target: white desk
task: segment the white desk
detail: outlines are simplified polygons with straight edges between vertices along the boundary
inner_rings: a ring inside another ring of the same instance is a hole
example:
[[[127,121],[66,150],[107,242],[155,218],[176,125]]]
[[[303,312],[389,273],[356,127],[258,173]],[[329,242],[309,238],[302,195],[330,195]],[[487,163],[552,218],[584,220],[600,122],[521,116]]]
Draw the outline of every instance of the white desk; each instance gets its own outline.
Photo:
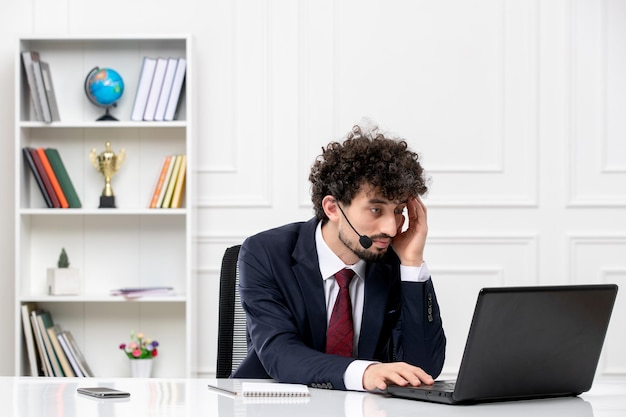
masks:
[[[423,416],[522,417],[611,417],[626,416],[626,381],[597,381],[591,391],[577,398],[566,398],[459,406],[440,405],[385,397],[381,395],[362,393],[311,389],[311,396],[308,402],[299,404],[278,403],[250,404],[240,397],[229,397],[208,389],[208,383],[216,384],[216,380],[201,379],[59,378],[0,377],[0,414],[4,417],[41,417],[45,416],[66,417],[103,417],[122,416],[138,417],[147,416],[266,417],[396,417]],[[75,392],[78,386],[106,386],[129,391],[132,396],[127,399],[99,400],[82,396]]]

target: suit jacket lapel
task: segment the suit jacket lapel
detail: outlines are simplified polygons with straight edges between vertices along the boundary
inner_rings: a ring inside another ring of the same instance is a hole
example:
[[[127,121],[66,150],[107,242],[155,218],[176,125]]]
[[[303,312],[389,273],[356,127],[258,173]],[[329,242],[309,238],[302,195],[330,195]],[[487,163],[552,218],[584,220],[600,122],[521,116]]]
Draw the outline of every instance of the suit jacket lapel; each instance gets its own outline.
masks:
[[[365,287],[363,313],[359,344],[359,358],[368,359],[373,359],[375,354],[379,336],[381,332],[386,311],[390,283],[388,278],[390,273],[390,266],[382,263],[370,263],[368,266],[365,279]]]
[[[325,351],[326,329],[327,325],[326,320],[327,315],[326,310],[323,283],[319,267],[317,252],[315,244],[315,232],[318,221],[314,218],[304,224],[293,251],[294,262],[292,269],[302,293],[309,318],[309,324],[311,331],[313,346],[316,350]]]

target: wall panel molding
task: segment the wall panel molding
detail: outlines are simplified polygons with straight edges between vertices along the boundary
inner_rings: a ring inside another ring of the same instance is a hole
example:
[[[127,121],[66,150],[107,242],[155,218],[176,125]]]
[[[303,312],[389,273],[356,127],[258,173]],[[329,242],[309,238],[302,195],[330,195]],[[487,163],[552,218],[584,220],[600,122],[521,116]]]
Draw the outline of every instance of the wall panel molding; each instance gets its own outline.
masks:
[[[200,208],[241,206],[256,207],[269,207],[273,199],[272,178],[275,155],[273,151],[273,128],[270,115],[273,110],[273,87],[272,68],[280,63],[274,61],[272,41],[272,29],[270,17],[272,13],[272,2],[265,0],[256,2],[235,1],[231,10],[232,28],[234,85],[233,112],[230,116],[232,133],[229,137],[215,138],[215,142],[229,145],[230,153],[223,153],[224,145],[216,146],[217,153],[208,157],[209,164],[198,163],[199,188],[197,203]]]
[[[468,6],[462,2],[456,2],[448,24],[465,33],[464,39],[450,39],[447,26],[433,25],[421,16],[442,13],[447,4],[403,1],[387,9],[366,1],[358,11],[325,0],[320,7],[303,4],[299,16],[300,65],[303,76],[299,84],[299,132],[303,140],[299,142],[299,170],[302,174],[298,188],[300,207],[309,207],[308,169],[321,148],[332,140],[340,140],[362,116],[370,116],[385,129],[391,129],[407,139],[411,147],[422,155],[424,167],[432,180],[428,206],[458,208],[499,208],[538,207],[538,97],[539,69],[538,2],[500,2],[480,16],[481,30],[464,30],[467,20],[460,17]],[[346,22],[355,21],[366,24],[370,14],[379,13],[376,26],[397,40],[393,46],[382,47],[374,34],[357,36]],[[402,20],[412,18],[420,22],[418,30],[402,31]],[[394,7],[407,9],[400,21],[385,18],[395,12]],[[389,100],[406,103],[389,113]],[[415,58],[407,58],[395,50],[413,51]],[[439,39],[439,49],[422,39]],[[479,62],[483,71],[474,70],[473,62]],[[457,54],[441,52],[449,49]],[[314,82],[324,78],[324,83]],[[464,65],[464,72],[457,68]]]
[[[569,77],[571,81],[571,106],[568,198],[567,207],[626,207],[626,143],[623,138],[626,133],[626,123],[623,116],[626,106],[626,84],[623,80],[623,74],[626,69],[625,39],[623,35],[623,24],[626,20],[626,5],[620,1],[603,0],[599,3],[585,0],[572,0],[570,20],[570,49],[571,61]]]

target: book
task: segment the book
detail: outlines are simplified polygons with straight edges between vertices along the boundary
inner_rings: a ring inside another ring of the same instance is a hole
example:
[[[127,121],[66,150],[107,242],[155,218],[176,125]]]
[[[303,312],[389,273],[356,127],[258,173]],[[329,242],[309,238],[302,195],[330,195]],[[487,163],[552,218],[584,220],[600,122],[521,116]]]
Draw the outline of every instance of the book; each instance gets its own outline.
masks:
[[[155,208],[161,192],[169,166],[172,156],[167,154],[164,159],[157,180],[152,196],[149,206],[151,208]]]
[[[157,104],[154,116],[154,121],[163,121],[169,98],[171,92],[178,63],[178,59],[169,57],[167,61],[167,65],[159,98]]]
[[[39,58],[39,53],[36,51],[23,51],[21,54],[22,59],[23,67],[26,77],[30,93],[31,101],[35,115],[35,119],[39,121],[43,121],[43,117],[42,112],[41,103],[37,89],[36,84],[33,65],[33,57]]]
[[[44,148],[38,148],[37,151],[41,162],[45,170],[49,180],[58,199],[60,204],[60,208],[68,208],[69,205],[61,187],[59,183],[55,173],[51,166],[46,154]]]
[[[37,316],[40,311],[38,309],[31,312],[31,316],[30,318],[35,338],[35,340],[41,363],[41,367],[44,376],[54,376],[51,364],[48,357],[40,327],[38,323]]]
[[[45,153],[58,181],[58,182],[67,201],[69,208],[81,208],[81,202],[78,196],[57,149],[53,148],[46,148]]]
[[[60,115],[57,101],[52,79],[49,63],[44,61],[40,61],[40,65],[43,78],[43,83],[48,104],[50,111],[52,121],[60,121]]]
[[[174,79],[168,102],[164,116],[164,121],[170,121],[174,120],[179,100],[183,86],[186,73],[186,66],[187,62],[186,59],[181,57],[182,58],[178,58],[178,62]]]
[[[58,336],[62,331],[59,325],[56,324],[52,326],[47,328],[48,335],[51,343],[54,349],[55,353],[63,371],[64,376],[68,377],[72,377],[76,376],[70,363],[59,341]]]
[[[153,296],[174,295],[174,288],[167,286],[150,286],[146,287],[131,287],[115,289],[111,290],[111,295],[116,296],[122,296],[130,299],[137,298],[145,296]]]
[[[69,344],[70,349],[76,359],[82,374],[86,377],[93,377],[94,375],[72,334],[69,330],[66,330],[62,333],[65,338]]]
[[[46,190],[46,192],[51,201],[53,208],[59,208],[61,207],[60,203],[41,160],[39,154],[36,149],[32,148],[27,148],[29,151],[39,173]]]
[[[168,182],[167,187],[164,198],[161,205],[162,208],[170,208],[170,204],[176,183],[177,178],[179,171],[180,165],[182,161],[182,155],[176,155],[176,159],[175,159],[173,168]]]
[[[149,94],[148,95],[145,109],[143,117],[143,121],[154,121],[155,113],[162,87],[164,78],[168,63],[167,59],[162,57],[158,57],[153,76]]]
[[[40,364],[38,358],[37,347],[35,343],[34,333],[30,317],[31,317],[31,313],[37,309],[37,305],[34,303],[25,303],[21,305],[21,315],[25,342],[28,359],[30,376],[36,377],[40,375]]]
[[[26,147],[22,148],[24,158],[31,171],[40,190],[46,204],[47,208],[53,208],[52,202],[47,192],[41,176],[39,173],[29,149]]]
[[[186,155],[181,155],[181,161],[172,198],[170,205],[170,208],[180,208],[182,200],[184,194],[183,192],[185,183],[186,175]]]
[[[163,184],[156,204],[156,208],[162,208],[163,203],[169,182],[171,178],[175,163],[176,155],[172,155],[168,169],[165,175],[164,184]]]
[[[155,67],[156,65],[156,59],[151,57],[143,57],[142,67],[140,73],[135,99],[131,116],[131,120],[135,121],[139,121],[143,120],[146,104],[151,85]]]
[[[79,377],[83,377],[85,376],[82,372],[79,365],[78,366],[78,361],[73,352],[66,337],[64,331],[56,336],[71,366],[75,376]]]
[[[53,346],[50,340],[49,335],[47,329],[54,325],[51,314],[46,310],[41,310],[36,316],[37,321],[41,333],[44,346],[48,356],[48,358],[52,367],[53,375],[57,377],[61,377],[65,376],[63,372],[59,361]]]
[[[52,121],[52,118],[46,94],[45,89],[39,54],[31,54],[33,70],[37,92],[38,98],[40,102],[42,111],[42,117],[43,121],[48,123]]]

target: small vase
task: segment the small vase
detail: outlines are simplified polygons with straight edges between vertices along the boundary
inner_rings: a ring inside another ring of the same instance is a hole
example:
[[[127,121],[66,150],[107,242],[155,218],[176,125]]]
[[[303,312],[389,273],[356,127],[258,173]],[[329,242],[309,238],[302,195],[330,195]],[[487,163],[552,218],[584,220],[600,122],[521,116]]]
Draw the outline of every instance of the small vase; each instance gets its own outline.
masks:
[[[138,378],[149,378],[151,377],[153,361],[152,358],[146,358],[144,359],[131,359],[130,364],[131,376]]]

